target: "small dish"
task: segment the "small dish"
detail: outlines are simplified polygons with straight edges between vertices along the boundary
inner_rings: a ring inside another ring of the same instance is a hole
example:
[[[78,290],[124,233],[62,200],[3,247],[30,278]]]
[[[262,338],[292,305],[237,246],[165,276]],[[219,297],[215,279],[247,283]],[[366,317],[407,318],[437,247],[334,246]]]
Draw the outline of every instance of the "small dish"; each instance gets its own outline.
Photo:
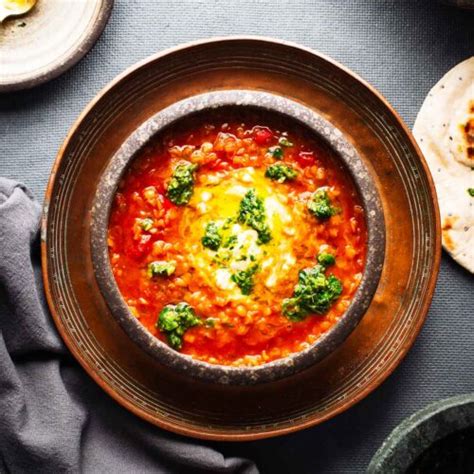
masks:
[[[0,27],[0,54],[1,58],[0,79],[0,93],[31,88],[57,77],[75,64],[93,47],[106,25],[113,7],[113,0],[100,0],[95,2],[81,1],[65,2],[61,0],[39,0],[33,9],[24,16],[7,18]]]
[[[413,473],[472,472],[473,462],[472,452],[474,428],[474,394],[466,394],[438,401],[433,403],[404,420],[387,438],[374,456],[367,470],[367,474],[381,474],[389,472],[398,473]]]

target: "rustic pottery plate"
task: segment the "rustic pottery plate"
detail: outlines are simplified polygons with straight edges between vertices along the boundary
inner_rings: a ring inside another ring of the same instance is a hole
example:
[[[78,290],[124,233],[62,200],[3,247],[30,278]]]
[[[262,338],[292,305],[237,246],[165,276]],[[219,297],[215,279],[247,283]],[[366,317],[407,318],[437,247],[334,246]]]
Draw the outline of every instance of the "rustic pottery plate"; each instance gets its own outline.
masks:
[[[406,127],[383,97],[358,77],[333,61],[310,50],[288,43],[269,39],[235,37],[196,42],[161,53],[133,67],[117,78],[96,97],[81,115],[61,148],[54,166],[46,196],[42,232],[43,268],[47,297],[56,325],[69,348],[93,379],[116,400],[137,415],[168,430],[195,437],[220,440],[249,440],[285,434],[320,423],[350,407],[376,388],[394,369],[412,345],[423,323],[433,294],[440,261],[440,223],[433,184],[422,156]],[[313,109],[340,129],[354,146],[375,178],[385,212],[386,246],[384,268],[375,297],[358,327],[338,349],[316,365],[296,375],[278,381],[252,386],[225,386],[189,379],[158,363],[132,343],[110,313],[94,277],[90,251],[90,212],[101,172],[127,137],[146,120],[170,104],[196,94],[226,89],[246,89],[264,91],[287,97]]]
[[[70,1],[58,0],[39,0],[34,8],[24,16],[7,18],[0,26],[0,92],[5,92],[29,88],[48,81],[60,75],[79,61],[93,46],[104,29],[112,10],[113,0],[99,0],[95,1],[81,0]]]

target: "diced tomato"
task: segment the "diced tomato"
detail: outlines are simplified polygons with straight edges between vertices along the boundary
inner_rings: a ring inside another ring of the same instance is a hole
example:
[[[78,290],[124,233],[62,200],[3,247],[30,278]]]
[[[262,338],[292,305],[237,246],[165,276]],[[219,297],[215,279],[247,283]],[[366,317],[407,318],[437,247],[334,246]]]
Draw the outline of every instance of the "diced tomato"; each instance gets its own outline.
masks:
[[[214,151],[217,157],[217,160],[225,160],[227,157],[227,152],[224,150],[216,150]]]
[[[117,193],[115,197],[115,206],[119,212],[122,212],[126,210],[127,206],[127,204],[126,199],[122,193],[118,192]]]
[[[230,168],[230,165],[229,161],[221,159],[218,158],[212,162],[207,165],[207,167],[211,170],[215,171],[219,171],[226,170]]]
[[[153,184],[155,187],[158,193],[163,194],[166,192],[165,183],[162,181],[158,181],[154,180]]]
[[[132,258],[136,259],[140,259],[144,256],[151,251],[152,247],[151,234],[145,234],[141,236],[141,237],[139,242],[133,244],[128,247],[128,253]]]
[[[160,199],[162,203],[164,209],[167,210],[175,206],[166,196],[161,196]]]
[[[256,143],[260,146],[263,146],[267,144],[273,136],[272,132],[267,128],[259,127],[254,129],[254,139]]]
[[[315,162],[315,158],[313,152],[300,151],[296,156],[295,159],[299,164],[302,167],[312,166]]]
[[[218,158],[213,161],[207,164],[206,166],[211,170],[218,170],[222,162],[223,161],[219,158]]]

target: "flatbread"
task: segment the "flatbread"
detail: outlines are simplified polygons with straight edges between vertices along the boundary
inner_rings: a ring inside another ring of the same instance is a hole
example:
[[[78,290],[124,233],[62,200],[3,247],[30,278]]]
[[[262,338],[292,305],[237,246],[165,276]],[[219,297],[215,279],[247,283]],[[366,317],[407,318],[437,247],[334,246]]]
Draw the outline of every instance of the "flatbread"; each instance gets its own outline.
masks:
[[[413,130],[414,135],[429,165],[435,184],[439,202],[441,217],[443,246],[456,261],[472,273],[474,273],[474,196],[470,196],[469,189],[474,193],[474,56],[453,67],[431,90],[420,109]]]

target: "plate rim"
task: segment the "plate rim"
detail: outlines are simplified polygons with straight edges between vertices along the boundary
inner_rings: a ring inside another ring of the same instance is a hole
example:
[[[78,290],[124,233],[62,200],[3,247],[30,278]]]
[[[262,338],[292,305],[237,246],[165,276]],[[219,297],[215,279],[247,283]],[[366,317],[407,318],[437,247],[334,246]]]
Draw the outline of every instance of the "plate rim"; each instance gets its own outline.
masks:
[[[436,191],[431,173],[424,157],[409,128],[387,99],[373,86],[348,68],[323,53],[291,41],[256,35],[233,35],[212,37],[188,42],[166,49],[145,58],[130,66],[112,80],[97,93],[85,107],[71,126],[54,160],[45,194],[41,222],[41,253],[43,282],[47,302],[56,327],[67,347],[89,376],[110,396],[118,403],[134,414],[156,426],[178,434],[204,440],[223,441],[252,441],[280,436],[292,433],[318,425],[342,413],[357,404],[380,386],[394,371],[406,356],[417,338],[426,319],[434,294],[439,272],[442,251],[441,240],[441,223]],[[223,42],[234,42],[237,41],[256,41],[296,49],[317,56],[338,68],[358,82],[379,100],[380,100],[394,118],[412,145],[426,176],[434,210],[435,239],[434,237],[433,268],[427,285],[425,301],[419,311],[420,315],[410,337],[401,347],[396,356],[384,372],[379,373],[371,383],[345,404],[326,414],[317,418],[310,418],[293,425],[249,433],[228,433],[216,431],[206,431],[204,426],[198,429],[190,426],[178,425],[163,418],[157,418],[138,408],[111,388],[94,370],[87,362],[69,339],[56,308],[48,275],[48,256],[46,240],[49,204],[56,181],[56,175],[64,157],[66,149],[83,121],[100,100],[126,77],[149,63],[189,48]]]
[[[102,34],[109,20],[114,4],[115,0],[101,0],[101,4],[97,20],[84,39],[73,48],[64,61],[55,60],[52,67],[43,73],[32,73],[23,78],[9,82],[0,83],[0,94],[30,89],[50,81],[60,76],[79,62],[94,46]]]

